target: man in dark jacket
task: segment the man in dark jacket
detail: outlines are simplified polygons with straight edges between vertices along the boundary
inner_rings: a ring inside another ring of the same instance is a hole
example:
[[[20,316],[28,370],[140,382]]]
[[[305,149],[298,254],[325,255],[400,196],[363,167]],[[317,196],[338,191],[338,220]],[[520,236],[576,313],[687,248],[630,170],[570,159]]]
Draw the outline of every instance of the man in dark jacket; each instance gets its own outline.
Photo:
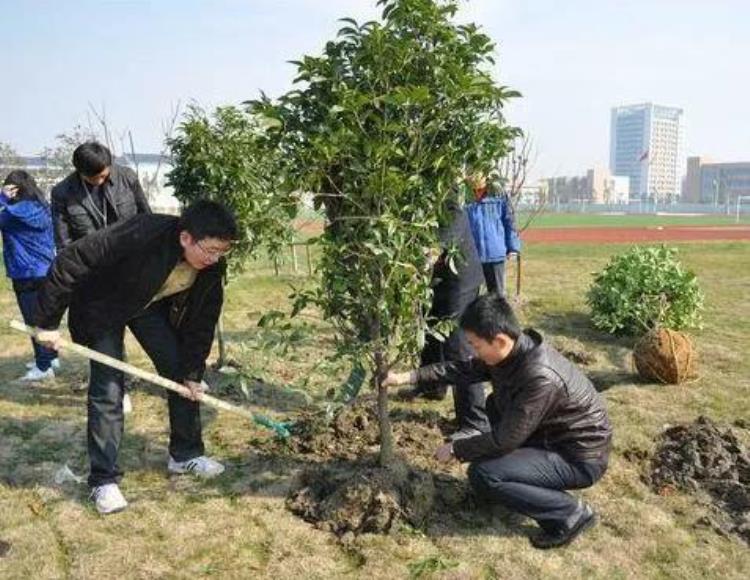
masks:
[[[72,160],[75,170],[51,190],[51,203],[56,247],[60,250],[71,243],[119,221],[123,221],[139,214],[151,213],[151,209],[135,172],[129,168],[114,163],[109,149],[100,143],[92,141],[81,144],[74,150]],[[132,407],[130,398],[126,391],[124,398],[124,409],[128,414]],[[74,305],[71,310],[71,320],[78,319]]]
[[[438,233],[440,240],[440,254],[432,269],[433,300],[428,317],[431,327],[444,320],[458,320],[466,307],[478,296],[483,279],[482,269],[466,215],[462,208],[452,202],[448,207],[448,218],[445,226],[441,227]],[[484,384],[480,381],[465,381],[460,376],[453,386],[454,407],[459,428],[451,438],[460,438],[474,435],[489,430],[485,408]],[[428,334],[420,359],[420,366],[441,362],[467,360],[475,355],[462,329],[456,328],[443,342]],[[423,397],[429,399],[441,399],[445,397],[447,388],[445,384],[423,384],[406,395],[410,397]],[[455,249],[457,254],[450,256],[450,250]]]
[[[479,497],[535,519],[543,530],[531,540],[537,548],[550,548],[565,545],[596,522],[592,508],[564,490],[589,487],[598,481],[606,470],[611,443],[612,430],[603,401],[590,382],[580,370],[551,347],[533,330],[522,332],[508,302],[494,293],[477,298],[462,315],[461,324],[477,354],[475,359],[431,365],[408,373],[391,373],[385,380],[386,385],[415,383],[422,385],[490,380],[494,390],[487,400],[487,412],[492,428],[490,432],[448,443],[437,450],[436,457],[441,461],[457,460],[470,463],[468,472],[471,485]]]
[[[137,214],[151,213],[151,209],[135,172],[128,168],[113,163],[111,152],[104,146],[96,142],[86,142],[75,149],[72,161],[76,170],[51,189],[51,201],[56,243],[59,250],[70,243],[116,222],[125,220]]]
[[[45,345],[56,345],[60,338],[57,328],[66,309],[72,305],[70,327],[73,340],[105,354],[122,359],[124,330],[128,327],[151,359],[161,375],[184,384],[192,391],[194,401],[169,392],[170,436],[168,470],[173,473],[192,473],[208,478],[224,471],[221,464],[204,456],[199,407],[201,382],[223,300],[222,278],[225,270],[224,257],[237,235],[237,226],[231,213],[216,202],[200,201],[186,209],[181,217],[153,214],[139,215],[74,242],[59,253],[45,282],[40,289],[35,324],[42,330],[37,339]],[[89,483],[93,490],[92,496],[100,513],[111,513],[128,506],[117,485],[122,475],[117,464],[118,450],[123,432],[123,373],[105,365],[91,361],[88,397],[88,446],[91,468]]]

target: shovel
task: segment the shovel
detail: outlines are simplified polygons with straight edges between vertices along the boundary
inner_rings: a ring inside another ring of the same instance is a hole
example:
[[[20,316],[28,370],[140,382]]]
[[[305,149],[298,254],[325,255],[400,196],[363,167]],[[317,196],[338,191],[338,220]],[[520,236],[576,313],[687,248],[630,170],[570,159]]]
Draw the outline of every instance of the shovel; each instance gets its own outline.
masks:
[[[186,398],[191,399],[191,392],[187,387],[169,379],[141,369],[115,358],[88,348],[84,346],[61,338],[59,343],[61,348],[67,351],[73,352],[88,359],[93,360],[149,382],[153,384],[174,392]],[[266,416],[256,413],[204,393],[200,395],[199,402],[249,419],[259,425],[273,430],[278,437],[285,439],[290,437],[289,423],[278,422]],[[29,335],[35,339],[38,331],[18,321],[14,320],[10,322],[10,328]]]

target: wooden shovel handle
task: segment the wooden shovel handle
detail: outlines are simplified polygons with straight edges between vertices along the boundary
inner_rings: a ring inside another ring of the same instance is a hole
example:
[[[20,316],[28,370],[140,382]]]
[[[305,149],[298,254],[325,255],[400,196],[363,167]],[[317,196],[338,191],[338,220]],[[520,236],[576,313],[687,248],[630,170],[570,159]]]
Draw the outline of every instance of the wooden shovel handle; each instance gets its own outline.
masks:
[[[149,382],[153,384],[177,393],[186,398],[190,398],[190,390],[183,385],[154,373],[148,372],[115,358],[88,348],[82,345],[61,338],[60,343],[61,348],[67,351],[73,352],[85,358],[93,360]],[[253,420],[255,416],[252,412],[204,393],[200,398],[200,402],[212,407],[233,413]],[[38,330],[13,319],[10,323],[11,328],[36,338]]]

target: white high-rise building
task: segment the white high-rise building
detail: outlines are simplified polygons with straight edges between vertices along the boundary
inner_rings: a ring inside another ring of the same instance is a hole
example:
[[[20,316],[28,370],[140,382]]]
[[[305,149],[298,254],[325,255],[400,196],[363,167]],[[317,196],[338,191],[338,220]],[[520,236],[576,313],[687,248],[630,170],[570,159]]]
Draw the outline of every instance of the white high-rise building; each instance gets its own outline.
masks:
[[[680,195],[683,164],[683,140],[682,109],[647,103],[613,108],[611,117],[610,150],[610,172],[615,175],[626,175],[630,177],[630,199],[650,199],[661,201],[675,198]]]

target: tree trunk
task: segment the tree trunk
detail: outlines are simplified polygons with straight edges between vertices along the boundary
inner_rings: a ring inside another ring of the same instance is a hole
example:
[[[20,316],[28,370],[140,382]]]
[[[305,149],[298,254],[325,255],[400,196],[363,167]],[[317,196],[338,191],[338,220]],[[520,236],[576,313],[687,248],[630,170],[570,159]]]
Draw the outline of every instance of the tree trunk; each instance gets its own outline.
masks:
[[[379,463],[381,467],[387,467],[392,464],[394,457],[394,447],[392,429],[389,415],[388,404],[388,391],[387,387],[382,386],[382,381],[385,377],[387,372],[387,363],[385,359],[385,355],[382,349],[380,337],[380,326],[378,322],[373,323],[373,342],[376,346],[374,356],[373,388],[377,391],[378,417],[380,436],[380,446]]]

